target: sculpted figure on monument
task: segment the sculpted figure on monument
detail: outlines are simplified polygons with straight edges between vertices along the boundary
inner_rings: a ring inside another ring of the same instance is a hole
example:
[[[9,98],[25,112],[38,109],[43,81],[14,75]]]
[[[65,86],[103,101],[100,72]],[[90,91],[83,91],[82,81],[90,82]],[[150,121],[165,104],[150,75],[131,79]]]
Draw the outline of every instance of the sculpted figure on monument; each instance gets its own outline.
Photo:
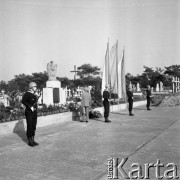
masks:
[[[51,62],[47,64],[47,68],[48,78],[49,81],[52,81],[56,80],[57,70],[57,64],[54,64],[53,61],[49,61]]]
[[[160,82],[160,91],[163,91],[163,82]]]

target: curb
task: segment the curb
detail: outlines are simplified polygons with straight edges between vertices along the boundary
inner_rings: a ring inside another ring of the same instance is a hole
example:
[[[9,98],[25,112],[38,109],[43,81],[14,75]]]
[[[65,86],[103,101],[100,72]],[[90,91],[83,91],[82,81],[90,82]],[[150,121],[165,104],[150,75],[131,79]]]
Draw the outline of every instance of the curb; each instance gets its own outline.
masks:
[[[51,125],[67,122],[73,121],[72,120],[72,112],[64,112],[66,113],[52,114],[54,115],[42,116],[38,117],[37,124],[37,128],[46,126]],[[4,135],[14,133],[20,132],[26,130],[26,119],[23,119],[19,120],[2,123],[0,123],[0,135]],[[117,105],[110,106],[110,110],[111,112],[114,111],[125,110],[127,106],[127,104],[119,104],[119,106]],[[134,102],[133,105],[133,107],[141,106],[146,104],[146,100],[144,101]],[[95,108],[95,110],[97,110],[101,112],[103,114],[104,109],[103,107]]]

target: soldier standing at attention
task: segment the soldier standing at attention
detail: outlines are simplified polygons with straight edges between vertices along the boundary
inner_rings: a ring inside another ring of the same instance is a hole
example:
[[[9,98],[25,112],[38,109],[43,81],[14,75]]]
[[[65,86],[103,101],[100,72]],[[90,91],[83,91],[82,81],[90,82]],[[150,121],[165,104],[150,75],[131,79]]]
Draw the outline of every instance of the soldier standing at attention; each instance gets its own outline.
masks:
[[[133,102],[133,95],[132,88],[131,85],[128,89],[127,93],[129,106],[129,116],[134,116],[134,114],[132,114]]]
[[[34,141],[35,132],[37,123],[37,104],[38,98],[35,94],[37,90],[37,84],[35,82],[31,82],[29,85],[29,89],[24,95],[22,99],[22,104],[24,104],[26,108],[25,110],[25,114],[27,125],[27,131],[26,133],[28,141],[28,145],[32,147],[40,144]]]
[[[149,84],[147,87],[146,93],[147,103],[146,108],[147,106],[147,110],[152,110],[150,108],[151,94],[151,90]]]
[[[104,115],[105,121],[106,123],[110,123],[111,121],[108,119],[109,115],[109,107],[110,109],[109,101],[110,95],[109,90],[109,86],[107,85],[106,84],[105,89],[103,92],[103,97],[104,101],[103,99],[104,111]]]

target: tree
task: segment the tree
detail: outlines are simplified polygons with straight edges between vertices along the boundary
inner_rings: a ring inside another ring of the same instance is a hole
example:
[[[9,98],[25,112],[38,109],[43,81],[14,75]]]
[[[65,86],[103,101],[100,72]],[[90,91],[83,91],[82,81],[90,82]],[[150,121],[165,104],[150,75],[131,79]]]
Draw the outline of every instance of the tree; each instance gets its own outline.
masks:
[[[96,67],[98,66],[93,66],[89,64],[83,64],[82,66],[78,67],[77,66],[78,71],[77,74],[80,78],[73,81],[74,83],[74,87],[81,86],[94,86],[99,89],[99,85],[101,85],[101,79],[99,75],[100,75],[100,68]]]
[[[91,94],[92,92],[92,98],[95,99],[102,99],[101,96],[101,84],[102,80],[100,76],[100,68],[96,67],[98,66],[93,66],[89,64],[83,64],[83,65],[77,68],[78,69],[78,73],[77,74],[80,78],[75,80],[74,83],[74,85],[75,87],[80,86],[92,86],[93,88]]]
[[[144,70],[145,68],[144,73],[149,74],[153,73],[154,71],[152,67],[150,68],[146,66],[143,66]]]
[[[128,72],[125,76],[126,80],[126,86],[128,87],[131,81],[132,81],[133,75],[129,73]]]
[[[4,90],[7,91],[8,86],[6,82],[5,81],[1,81],[0,84],[0,91]]]
[[[48,79],[47,73],[45,72],[41,72],[39,73],[32,73],[32,75],[28,75],[24,74],[15,75],[14,79],[10,80],[7,84],[7,88],[6,88],[9,93],[12,94],[15,92],[16,92],[15,95],[17,92],[22,93],[28,90],[29,83],[33,81],[34,82],[36,82],[39,89],[41,89],[46,86],[46,82]]]
[[[142,74],[141,75],[133,76],[135,77],[131,76],[127,77],[127,79],[129,78],[131,80],[132,84],[136,84],[138,81],[140,84],[141,88],[146,88],[148,84],[149,85],[152,87],[156,88],[157,83],[161,82],[165,85],[163,86],[169,87],[173,84],[172,83],[170,76],[167,74],[165,74],[165,70],[161,68],[156,67],[154,71],[153,68],[152,68],[145,66],[144,65],[144,70]]]
[[[31,75],[19,74],[20,75],[15,75],[15,78],[12,80],[11,81],[12,88],[14,86],[16,87],[16,91],[18,91],[23,92],[27,90],[28,86],[28,85],[32,80],[33,79]]]
[[[57,81],[58,79],[61,83],[61,85],[64,89],[66,87],[71,88],[73,85],[73,80],[71,80],[66,77],[57,77]]]
[[[32,73],[32,81],[36,82],[39,89],[43,89],[42,88],[46,87],[46,81],[48,80],[48,76],[47,72],[44,71],[42,74],[42,72],[38,73]]]
[[[165,67],[166,70],[165,70],[164,74],[168,74],[170,76],[176,76],[180,78],[180,65],[172,65],[168,67]]]
[[[165,78],[166,79],[164,74],[163,73],[164,70],[160,68],[157,68],[156,66],[156,70],[153,70],[153,68],[150,68],[146,66],[142,67],[145,69],[141,76],[140,77],[140,84],[142,88],[146,88],[148,84],[149,86],[150,84],[150,86],[155,88],[157,83],[161,82],[159,81],[163,82],[164,85]]]
[[[8,93],[15,92],[19,91],[19,88],[17,82],[13,80],[12,80],[8,82],[8,88],[7,89]]]
[[[98,66],[93,66],[89,64],[83,64],[83,65],[77,68],[79,72],[77,72],[77,75],[81,77],[79,78],[83,78],[89,76],[95,76],[100,74],[100,68],[96,67]]]

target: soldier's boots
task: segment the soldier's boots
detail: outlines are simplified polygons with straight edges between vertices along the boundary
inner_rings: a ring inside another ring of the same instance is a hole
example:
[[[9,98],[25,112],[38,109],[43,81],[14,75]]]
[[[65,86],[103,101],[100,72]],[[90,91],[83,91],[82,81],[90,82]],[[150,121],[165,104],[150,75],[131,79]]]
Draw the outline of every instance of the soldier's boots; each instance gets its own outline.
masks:
[[[32,147],[37,146],[35,145],[40,145],[38,143],[34,141],[34,136],[30,138],[28,138],[28,145]]]
[[[134,116],[134,113],[133,115],[131,111],[129,114],[129,116]]]
[[[32,138],[32,141],[35,146],[38,145],[39,145],[34,139],[34,135]]]
[[[28,145],[32,147],[35,146],[32,140],[32,138],[28,138]]]
[[[112,122],[107,118],[105,118],[105,122],[108,123]]]

